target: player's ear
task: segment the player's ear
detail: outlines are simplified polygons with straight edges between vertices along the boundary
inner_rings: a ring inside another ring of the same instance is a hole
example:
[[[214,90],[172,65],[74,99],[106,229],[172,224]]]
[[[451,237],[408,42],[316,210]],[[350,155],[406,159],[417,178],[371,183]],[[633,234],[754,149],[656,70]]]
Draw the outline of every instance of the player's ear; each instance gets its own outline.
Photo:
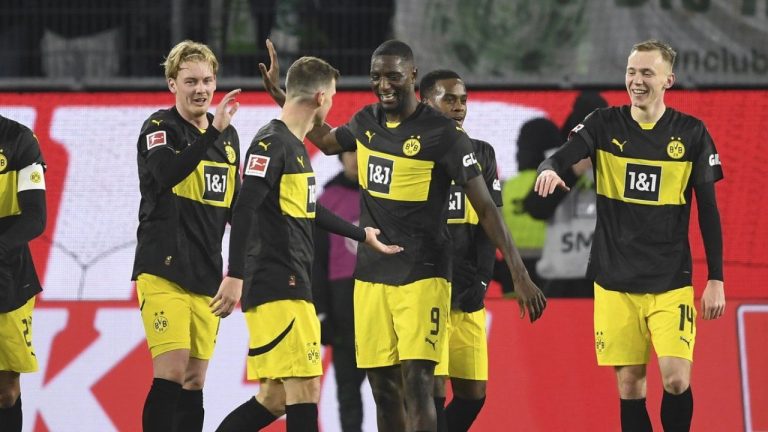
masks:
[[[171,79],[173,78],[169,78],[167,79],[168,87],[169,89],[172,94],[176,94],[177,91],[176,86],[175,80]]]
[[[317,105],[317,107],[319,107],[323,106],[325,99],[327,96],[325,91],[322,90],[315,93],[315,101]]]
[[[664,86],[665,89],[668,89],[672,87],[676,79],[676,77],[674,73],[670,73],[667,77]]]

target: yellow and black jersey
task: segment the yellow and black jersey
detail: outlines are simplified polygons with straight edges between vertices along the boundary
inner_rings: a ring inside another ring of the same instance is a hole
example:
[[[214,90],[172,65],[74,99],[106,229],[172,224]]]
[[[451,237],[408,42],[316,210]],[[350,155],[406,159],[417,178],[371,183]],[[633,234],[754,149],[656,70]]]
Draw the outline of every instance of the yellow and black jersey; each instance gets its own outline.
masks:
[[[692,191],[696,185],[718,181],[723,177],[719,156],[712,139],[701,120],[669,108],[654,125],[641,125],[632,119],[629,106],[598,109],[572,130],[570,141],[583,141],[593,162],[597,193],[597,219],[587,275],[603,287],[610,290],[639,293],[656,293],[691,285],[692,260],[688,238]]]
[[[26,212],[20,204],[20,194],[29,191],[45,191],[44,173],[45,163],[37,140],[31,130],[17,122],[0,116],[0,239],[5,244],[0,253],[0,313],[12,311],[24,305],[28,300],[41,291],[41,286],[37,276],[28,243],[31,236],[21,239],[17,238],[21,219],[25,217]],[[42,211],[44,214],[44,193],[38,197],[43,203]]]
[[[452,309],[459,309],[468,314],[484,308],[483,300],[487,286],[492,276],[496,248],[487,236],[479,222],[479,218],[464,192],[463,187],[452,184],[448,204],[448,225],[453,243],[453,274],[451,300]],[[493,200],[498,208],[502,206],[500,181],[497,176],[497,168],[494,148],[488,143],[480,140],[472,139],[472,145],[484,179]]]
[[[254,138],[245,157],[243,189],[235,210],[232,237],[236,241],[242,233],[246,233],[244,265],[242,306],[244,310],[275,300],[297,299],[311,301],[311,271],[314,247],[313,239],[316,210],[316,182],[309,155],[303,143],[279,120],[273,120],[260,130]],[[232,275],[233,263],[243,251],[230,251],[230,275]],[[242,218],[244,212],[250,217]]]
[[[221,240],[227,223],[231,216],[231,207],[240,186],[239,167],[239,139],[236,131],[232,125],[220,133],[210,126],[207,131],[202,131],[183,119],[175,108],[155,112],[144,123],[137,143],[138,155],[138,168],[141,196],[139,215],[138,241],[132,277],[134,281],[140,273],[147,273],[163,277],[194,293],[212,296],[218,289],[222,276]],[[209,125],[214,117],[209,113]]]
[[[381,229],[380,239],[387,244],[395,244],[404,247],[404,251],[394,255],[382,255],[368,248],[359,248],[355,274],[356,279],[368,282],[401,285],[428,278],[439,277],[451,279],[451,242],[447,227],[447,204],[451,180],[460,186],[481,173],[469,138],[455,122],[432,108],[421,103],[413,114],[399,124],[388,124],[383,110],[376,103],[357,112],[350,122],[336,130],[336,138],[345,150],[356,150],[361,190],[361,211],[360,226],[369,226]]]

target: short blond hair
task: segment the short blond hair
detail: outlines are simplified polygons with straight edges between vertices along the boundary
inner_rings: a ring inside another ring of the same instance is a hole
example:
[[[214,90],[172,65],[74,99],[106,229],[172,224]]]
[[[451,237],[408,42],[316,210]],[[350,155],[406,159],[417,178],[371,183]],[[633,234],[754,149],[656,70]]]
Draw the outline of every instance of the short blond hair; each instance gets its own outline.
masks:
[[[185,62],[192,61],[208,63],[211,67],[214,75],[217,75],[219,64],[215,55],[207,45],[189,40],[184,40],[172,48],[162,65],[164,66],[166,79],[175,79],[178,75],[181,65]]]
[[[323,60],[319,58],[310,56],[306,56],[300,58],[293,63],[288,70],[286,77],[286,88],[287,96],[292,97],[309,96],[320,90],[329,86],[334,80],[338,81],[340,75],[339,71]]]
[[[677,54],[675,50],[667,43],[654,39],[650,39],[633,45],[630,55],[637,51],[643,52],[654,51],[659,51],[663,60],[669,63],[672,70],[674,67],[675,61]]]

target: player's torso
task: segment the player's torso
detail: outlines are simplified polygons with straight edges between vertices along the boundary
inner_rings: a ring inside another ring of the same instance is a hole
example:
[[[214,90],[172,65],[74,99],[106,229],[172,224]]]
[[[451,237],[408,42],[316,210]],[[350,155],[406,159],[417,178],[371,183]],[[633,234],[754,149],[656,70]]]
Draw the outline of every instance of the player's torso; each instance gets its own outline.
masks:
[[[686,273],[690,278],[690,252],[687,240],[693,170],[700,153],[701,123],[670,109],[651,129],[644,129],[631,118],[628,107],[614,108],[595,130],[589,130],[595,140],[595,169],[598,216],[592,255],[591,272],[598,272],[598,283],[603,274],[611,273],[611,279],[645,280],[643,289],[653,291],[664,285],[685,283]],[[594,266],[603,267],[595,271]]]
[[[382,257],[362,248],[358,252],[358,273],[358,277],[394,282],[401,276],[409,280],[430,274],[446,274],[445,268],[448,264],[445,251],[450,241],[445,223],[448,196],[451,180],[447,172],[438,163],[448,150],[449,143],[442,139],[445,132],[446,118],[435,112],[420,107],[414,115],[397,125],[387,125],[382,113],[372,111],[358,114],[349,125],[357,142],[357,159],[362,201],[361,226],[373,226],[381,229],[383,241],[405,247],[405,252],[391,257]],[[424,272],[414,268],[423,264],[433,268]],[[384,277],[383,272],[398,276]],[[366,265],[375,261],[378,265]]]
[[[6,232],[21,216],[23,210],[20,206],[17,198],[20,170],[34,163],[44,163],[36,140],[31,138],[24,140],[20,138],[22,134],[31,136],[31,131],[14,121],[0,116],[0,234]],[[24,244],[7,252],[0,261],[0,313],[15,309],[41,290],[28,245]],[[34,179],[35,173],[31,173],[33,177],[24,180],[32,182],[42,182],[43,178]]]
[[[478,231],[483,229],[479,222],[479,216],[467,197],[463,187],[452,183],[450,189],[447,207],[447,223],[452,240],[453,260],[452,295],[452,307],[468,311],[478,310],[483,304],[484,290],[481,284],[475,283],[477,278],[489,280],[492,274],[478,275],[478,246],[476,242]],[[496,176],[494,155],[488,151],[489,144],[472,139],[473,149],[490,193],[497,205],[501,203],[501,185]],[[488,263],[488,268],[492,268],[492,264]]]
[[[207,150],[192,172],[170,188],[161,188],[148,171],[146,157],[139,153],[139,171],[142,200],[140,211],[139,248],[144,256],[137,255],[137,263],[148,272],[166,277],[193,291],[210,295],[214,292],[221,273],[221,242],[235,196],[238,181],[239,153],[239,143],[237,133],[233,127],[227,127]],[[181,118],[175,110],[162,110],[152,115],[145,123],[144,131],[150,126],[154,131],[141,135],[148,151],[155,145],[164,145],[169,148],[157,151],[172,151],[177,154],[183,151],[204,133]],[[143,144],[140,137],[139,148]]]
[[[310,285],[312,260],[314,252],[314,220],[316,212],[316,179],[306,147],[281,123],[273,122],[259,132],[252,142],[244,170],[246,176],[253,175],[253,170],[264,169],[264,175],[273,179],[274,183],[262,204],[258,209],[255,226],[251,227],[246,260],[246,283],[249,287],[249,298],[246,303],[254,305],[273,300],[284,299],[311,299]]]

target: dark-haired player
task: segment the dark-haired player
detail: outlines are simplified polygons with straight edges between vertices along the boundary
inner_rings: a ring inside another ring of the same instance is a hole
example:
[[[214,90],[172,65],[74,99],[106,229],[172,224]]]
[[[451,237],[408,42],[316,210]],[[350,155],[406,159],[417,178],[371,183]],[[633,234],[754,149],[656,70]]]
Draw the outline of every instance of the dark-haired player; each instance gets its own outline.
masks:
[[[488,363],[485,307],[484,298],[487,286],[492,276],[496,249],[479,224],[478,216],[461,187],[452,184],[448,204],[448,225],[453,241],[453,269],[451,289],[451,308],[449,322],[448,343],[443,347],[444,353],[435,371],[435,403],[438,421],[438,430],[467,431],[482,408],[485,401],[488,376]],[[422,102],[442,112],[461,127],[467,114],[467,92],[465,84],[458,74],[449,70],[436,70],[427,74],[421,79],[419,87]],[[470,139],[486,185],[497,207],[502,206],[500,184],[497,176],[495,152],[490,144],[482,140]],[[441,416],[445,399],[445,378],[450,378],[453,398],[445,409],[444,418]]]
[[[404,246],[404,253],[382,258],[365,249],[359,250],[355,273],[355,327],[358,367],[366,368],[377,406],[377,422],[380,430],[434,430],[436,423],[433,396],[434,369],[446,340],[445,329],[450,306],[451,243],[446,221],[447,202],[452,181],[462,186],[488,236],[502,251],[514,277],[522,316],[527,311],[532,322],[540,317],[546,305],[544,296],[530,279],[483,180],[470,140],[461,128],[440,112],[418,101],[415,91],[416,69],[411,48],[401,41],[391,40],[381,44],[372,54],[370,71],[371,87],[380,102],[360,109],[346,125],[333,129],[325,124],[306,135],[327,155],[356,149],[361,187],[361,225],[380,228],[387,242]],[[277,86],[274,48],[269,42],[271,71],[260,65],[267,89],[280,104],[282,95]]]

